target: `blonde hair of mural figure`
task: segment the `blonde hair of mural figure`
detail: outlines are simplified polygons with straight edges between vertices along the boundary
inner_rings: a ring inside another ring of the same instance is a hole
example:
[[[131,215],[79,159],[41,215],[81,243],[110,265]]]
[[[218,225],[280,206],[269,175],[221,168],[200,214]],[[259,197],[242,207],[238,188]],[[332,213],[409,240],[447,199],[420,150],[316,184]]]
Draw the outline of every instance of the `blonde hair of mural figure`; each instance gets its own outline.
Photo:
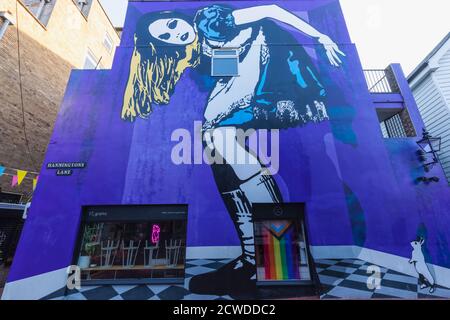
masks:
[[[185,46],[181,46],[174,55],[164,51],[164,47],[158,47],[158,50],[151,42],[148,47],[151,51],[151,59],[143,59],[136,44],[136,35],[135,38],[135,46],[130,65],[130,74],[125,92],[121,115],[122,119],[133,121],[138,116],[142,118],[148,118],[152,111],[152,103],[161,104],[168,104],[172,93],[176,84],[187,67],[195,67],[199,64],[200,56],[200,45],[197,36],[192,43]]]

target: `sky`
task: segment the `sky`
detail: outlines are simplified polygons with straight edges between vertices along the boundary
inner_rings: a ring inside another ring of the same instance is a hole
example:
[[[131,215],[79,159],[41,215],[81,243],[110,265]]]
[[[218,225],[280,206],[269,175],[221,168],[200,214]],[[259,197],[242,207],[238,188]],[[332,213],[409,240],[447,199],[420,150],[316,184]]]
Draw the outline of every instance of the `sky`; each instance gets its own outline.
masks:
[[[383,69],[391,63],[400,63],[407,76],[450,31],[450,0],[340,0],[352,41],[356,44],[364,69]],[[100,0],[115,26],[123,26],[127,4],[127,0]]]

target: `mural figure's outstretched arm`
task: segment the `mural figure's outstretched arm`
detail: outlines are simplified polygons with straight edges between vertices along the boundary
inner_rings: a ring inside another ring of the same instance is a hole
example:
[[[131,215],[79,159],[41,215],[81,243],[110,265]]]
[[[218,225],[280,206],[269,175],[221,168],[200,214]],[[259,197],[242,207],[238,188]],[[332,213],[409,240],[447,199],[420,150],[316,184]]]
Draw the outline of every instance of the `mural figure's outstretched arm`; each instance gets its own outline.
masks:
[[[239,25],[255,22],[267,18],[273,19],[284,23],[293,27],[311,37],[317,39],[318,42],[323,45],[330,63],[334,66],[339,66],[342,62],[338,54],[345,56],[345,55],[339,48],[336,43],[331,40],[329,36],[323,34],[297,16],[282,8],[276,5],[264,5],[262,6],[258,6],[247,8],[234,10],[232,13],[236,24]]]

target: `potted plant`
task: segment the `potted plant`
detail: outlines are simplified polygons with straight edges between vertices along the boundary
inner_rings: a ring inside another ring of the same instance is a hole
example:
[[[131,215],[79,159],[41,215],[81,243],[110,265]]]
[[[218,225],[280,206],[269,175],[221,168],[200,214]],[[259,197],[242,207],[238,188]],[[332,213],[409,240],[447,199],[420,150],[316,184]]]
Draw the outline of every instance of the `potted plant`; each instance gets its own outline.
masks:
[[[82,269],[90,267],[91,258],[95,253],[96,247],[99,243],[97,237],[98,239],[98,230],[95,226],[91,228],[86,227],[83,238],[82,243],[82,248],[78,261],[77,265]],[[85,255],[80,255],[83,253]]]

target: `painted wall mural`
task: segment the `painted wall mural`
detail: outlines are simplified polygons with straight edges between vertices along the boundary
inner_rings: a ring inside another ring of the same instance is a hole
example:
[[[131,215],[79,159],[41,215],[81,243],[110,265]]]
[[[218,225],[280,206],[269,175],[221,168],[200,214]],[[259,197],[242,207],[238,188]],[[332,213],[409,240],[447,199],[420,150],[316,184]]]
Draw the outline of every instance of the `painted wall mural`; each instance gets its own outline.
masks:
[[[272,21],[279,21],[316,40],[328,58],[323,62],[338,68],[342,62],[340,56],[346,56],[331,39],[300,18],[277,5],[265,5],[236,9],[227,6],[214,4],[197,11],[193,18],[176,11],[153,12],[143,15],[138,21],[135,36],[135,46],[130,65],[130,74],[124,96],[124,103],[121,114],[123,120],[134,121],[137,116],[145,119],[152,115],[152,104],[168,104],[177,84],[186,68],[197,68],[207,75],[211,75],[211,67],[202,69],[202,63],[211,61],[213,48],[239,48],[239,75],[235,77],[214,77],[214,86],[209,94],[204,114],[203,134],[212,136],[212,149],[222,157],[226,164],[215,164],[211,166],[220,193],[227,206],[230,217],[235,225],[242,249],[242,254],[227,265],[214,272],[195,276],[190,281],[190,291],[201,293],[231,293],[256,286],[255,251],[252,215],[252,203],[277,203],[283,201],[277,184],[270,173],[257,158],[252,164],[238,163],[233,155],[228,157],[222,144],[243,150],[245,158],[255,157],[247,145],[239,145],[238,137],[226,135],[225,130],[230,128],[255,129],[267,128],[276,129],[321,122],[328,119],[326,108],[326,88],[321,84],[320,77],[305,49],[290,34]],[[275,39],[289,45],[271,46]],[[234,181],[227,180],[232,175]]]
[[[49,146],[40,179],[3,297],[20,298],[20,286],[46,278],[47,285],[27,292],[27,298],[42,298],[64,287],[67,267],[72,264],[83,206],[187,204],[186,283],[176,288],[176,299],[188,299],[200,294],[210,297],[247,298],[255,296],[256,280],[318,279],[322,285],[321,298],[423,297],[450,297],[450,233],[450,192],[440,168],[434,168],[433,175],[442,177],[441,182],[427,185],[415,183],[411,172],[419,173],[421,168],[416,156],[416,138],[382,139],[374,101],[368,91],[356,49],[349,36],[339,2],[335,0],[285,1],[236,1],[130,2],[121,41],[111,70],[77,70],[72,73]],[[278,205],[305,204],[305,237],[295,237],[290,221],[280,218],[271,224],[255,221],[254,206],[261,203]],[[238,76],[211,76],[213,59],[230,48],[237,61]],[[417,133],[423,125],[399,65],[392,66]],[[45,167],[47,163],[80,162],[87,164],[83,170],[74,170],[71,176],[59,177]],[[158,242],[162,228],[156,221],[146,241]]]

